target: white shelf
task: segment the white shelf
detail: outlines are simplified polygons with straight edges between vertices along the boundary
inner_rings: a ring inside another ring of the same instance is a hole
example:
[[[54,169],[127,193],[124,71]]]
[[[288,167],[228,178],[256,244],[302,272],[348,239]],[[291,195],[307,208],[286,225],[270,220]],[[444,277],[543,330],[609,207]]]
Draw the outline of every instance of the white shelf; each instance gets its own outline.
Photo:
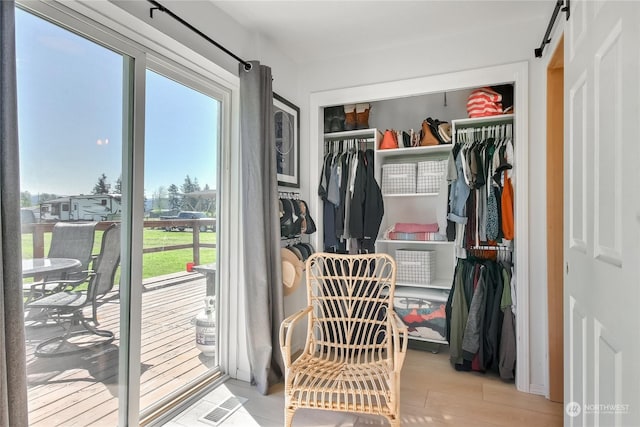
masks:
[[[432,339],[416,336],[408,335],[408,339],[413,340],[420,341],[429,342],[447,345],[449,344],[446,340],[442,340]]]
[[[384,198],[403,197],[431,197],[436,196],[440,193],[398,193],[396,194],[382,194]]]
[[[427,241],[409,240],[405,240],[377,239],[376,243],[399,244],[404,245],[408,244],[425,245],[452,245],[455,243],[452,241]]]
[[[452,150],[453,144],[442,144],[440,145],[415,147],[405,148],[387,149],[383,150],[377,149],[376,153],[378,157],[383,158],[406,156],[420,156],[432,154],[447,153]]]
[[[450,290],[453,282],[453,277],[448,279],[437,279],[433,280],[430,284],[414,283],[396,281],[396,287],[402,287],[421,288],[443,290]]]
[[[472,127],[476,125],[483,124],[481,125],[488,124],[499,123],[513,121],[515,115],[511,114],[503,114],[501,115],[490,116],[484,117],[470,118],[458,119],[452,120],[452,125],[455,123],[456,128],[463,127]]]
[[[324,140],[339,140],[355,138],[368,138],[372,137],[376,133],[380,133],[377,129],[373,128],[363,129],[357,130],[326,133],[324,135]]]

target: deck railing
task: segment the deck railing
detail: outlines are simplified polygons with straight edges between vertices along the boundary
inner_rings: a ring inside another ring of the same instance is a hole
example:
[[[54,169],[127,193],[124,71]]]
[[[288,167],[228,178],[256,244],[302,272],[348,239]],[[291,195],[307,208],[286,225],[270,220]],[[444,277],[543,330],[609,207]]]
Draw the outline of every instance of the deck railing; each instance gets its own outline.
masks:
[[[192,248],[193,252],[193,263],[196,265],[200,264],[200,248],[216,248],[216,243],[200,243],[201,226],[216,230],[216,219],[211,219],[192,219],[148,220],[144,220],[144,228],[150,228],[171,229],[184,228],[185,233],[191,230],[192,236],[192,243],[148,248],[143,249],[143,253],[150,253]],[[50,233],[53,229],[55,223],[22,224],[22,234],[32,234],[33,242],[33,258],[41,258],[45,256],[45,233]],[[106,230],[115,221],[102,221],[97,223],[96,230]]]

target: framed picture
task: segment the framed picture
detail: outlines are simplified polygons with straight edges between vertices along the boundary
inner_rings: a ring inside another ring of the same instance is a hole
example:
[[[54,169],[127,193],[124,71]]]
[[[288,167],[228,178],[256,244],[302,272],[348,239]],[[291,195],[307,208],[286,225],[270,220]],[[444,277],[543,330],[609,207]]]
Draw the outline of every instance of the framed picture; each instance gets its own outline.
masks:
[[[276,152],[278,185],[299,188],[299,153],[300,149],[299,134],[299,116],[300,112],[299,108],[274,92],[273,97],[273,107]]]

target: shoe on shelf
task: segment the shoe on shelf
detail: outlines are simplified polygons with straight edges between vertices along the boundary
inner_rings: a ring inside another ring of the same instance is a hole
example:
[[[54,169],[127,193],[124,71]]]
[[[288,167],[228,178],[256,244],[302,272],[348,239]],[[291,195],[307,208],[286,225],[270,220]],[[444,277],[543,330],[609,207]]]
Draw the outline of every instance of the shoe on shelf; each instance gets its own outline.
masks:
[[[344,130],[349,131],[356,129],[357,122],[356,119],[356,104],[351,104],[349,105],[344,105],[345,122],[344,126]]]
[[[369,129],[369,113],[371,108],[369,103],[364,103],[362,104],[356,104],[355,108],[356,110],[356,129]]]

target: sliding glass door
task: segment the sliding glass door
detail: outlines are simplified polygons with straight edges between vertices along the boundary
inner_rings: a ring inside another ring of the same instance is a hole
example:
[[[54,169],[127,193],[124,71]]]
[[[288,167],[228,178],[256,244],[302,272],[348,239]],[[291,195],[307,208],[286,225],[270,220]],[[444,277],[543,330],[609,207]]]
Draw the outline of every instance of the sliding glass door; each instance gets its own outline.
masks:
[[[127,348],[121,339],[120,290],[129,286],[128,277],[122,277],[119,260],[102,257],[108,250],[121,255],[127,243],[121,226],[111,230],[120,235],[107,250],[102,245],[106,230],[114,224],[129,225],[123,214],[127,209],[129,190],[122,185],[123,159],[130,133],[125,115],[130,97],[124,92],[132,59],[124,55],[18,8],[16,12],[21,197],[23,239],[22,244],[29,409],[30,426],[73,425],[118,425],[120,353]],[[97,276],[97,259],[101,259],[104,275]],[[99,282],[107,285],[91,296]]]
[[[220,253],[223,211],[222,182],[223,115],[229,119],[229,90],[183,66],[148,53],[139,45],[61,6],[30,2],[31,10],[16,9],[18,92],[25,318],[30,425],[130,425],[153,420],[220,375],[220,288],[219,271],[224,258]]]
[[[216,289],[218,217],[217,205],[220,102],[212,96],[187,73],[164,70],[146,71],[145,158],[145,227],[144,232],[145,254],[143,260],[142,335],[140,354],[142,370],[140,378],[140,407],[143,413],[163,404],[166,398],[179,396],[199,381],[215,373],[218,365]]]

